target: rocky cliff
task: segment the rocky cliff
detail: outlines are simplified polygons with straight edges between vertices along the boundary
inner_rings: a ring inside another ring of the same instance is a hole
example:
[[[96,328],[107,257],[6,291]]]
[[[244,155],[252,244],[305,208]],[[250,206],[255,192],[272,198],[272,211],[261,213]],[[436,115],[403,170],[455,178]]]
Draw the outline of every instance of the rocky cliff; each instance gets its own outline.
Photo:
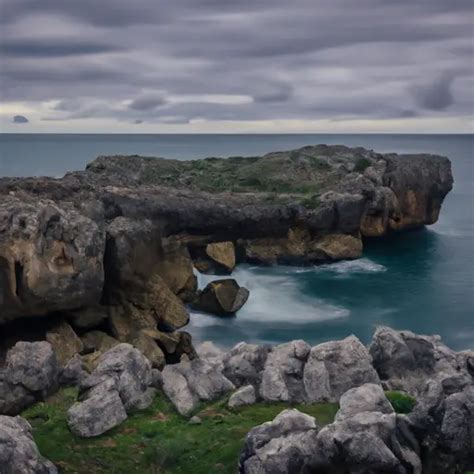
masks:
[[[47,321],[32,338],[64,339],[53,334],[67,334],[71,339],[88,337],[87,350],[75,345],[92,360],[103,352],[104,341],[131,342],[152,354],[155,365],[160,368],[167,361],[178,361],[182,353],[193,356],[188,334],[175,331],[188,324],[188,315],[185,305],[196,298],[196,282],[192,265],[204,270],[230,272],[236,262],[307,264],[361,256],[363,236],[375,237],[436,222],[443,199],[453,185],[449,159],[440,156],[380,154],[366,149],[319,145],[257,157],[182,161],[132,156],[99,157],[83,171],[70,173],[61,179],[45,178],[0,179],[0,324],[28,317]],[[65,319],[75,330],[64,330]],[[89,331],[101,332],[100,336],[86,336]],[[8,331],[4,331],[3,345],[7,345]]]

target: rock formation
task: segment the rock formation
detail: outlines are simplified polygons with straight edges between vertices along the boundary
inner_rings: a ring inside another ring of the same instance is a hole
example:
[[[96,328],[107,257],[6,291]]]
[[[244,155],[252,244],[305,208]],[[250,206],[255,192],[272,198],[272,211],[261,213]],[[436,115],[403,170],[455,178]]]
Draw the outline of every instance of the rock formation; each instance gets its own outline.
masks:
[[[270,153],[262,157],[183,161],[138,157],[99,157],[82,172],[68,173],[64,178],[0,178],[0,324],[4,335],[0,341],[0,359],[22,337],[9,337],[9,323],[30,328],[21,318],[35,322],[35,332],[27,339],[51,341],[60,364],[64,366],[78,352],[89,371],[93,370],[102,354],[115,342],[131,343],[146,353],[156,368],[162,368],[165,363],[179,362],[181,355],[194,356],[188,336],[180,330],[190,321],[186,304],[193,303],[209,311],[225,314],[237,312],[249,294],[236,286],[221,293],[216,281],[198,295],[194,266],[206,272],[230,273],[238,262],[305,264],[359,257],[362,252],[362,236],[371,237],[433,223],[437,219],[443,199],[453,185],[448,158],[429,155],[384,155],[360,148],[318,145],[285,152]],[[97,330],[116,340],[102,338],[99,344]],[[303,374],[304,384],[311,383],[309,374]]]

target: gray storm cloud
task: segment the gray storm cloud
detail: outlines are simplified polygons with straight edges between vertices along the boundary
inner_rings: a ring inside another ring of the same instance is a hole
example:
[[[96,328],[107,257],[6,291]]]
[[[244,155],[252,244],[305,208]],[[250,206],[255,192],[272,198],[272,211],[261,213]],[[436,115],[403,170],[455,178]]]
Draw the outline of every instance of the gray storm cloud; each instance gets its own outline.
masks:
[[[419,0],[355,0],[342,2],[331,0],[237,0],[232,2],[183,0],[179,2],[140,0],[65,1],[61,0],[2,0],[0,50],[2,75],[1,98],[6,102],[52,103],[43,118],[56,121],[95,118],[114,119],[130,123],[139,122],[186,123],[194,119],[223,120],[327,119],[334,120],[428,117],[445,113],[451,116],[466,116],[472,114],[473,98],[471,0]]]

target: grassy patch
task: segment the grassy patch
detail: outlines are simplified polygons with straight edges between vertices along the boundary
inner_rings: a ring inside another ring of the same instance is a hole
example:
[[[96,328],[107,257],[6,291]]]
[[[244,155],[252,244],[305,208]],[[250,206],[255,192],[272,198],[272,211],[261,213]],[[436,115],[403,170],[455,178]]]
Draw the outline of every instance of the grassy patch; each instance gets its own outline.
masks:
[[[413,397],[403,392],[397,391],[388,391],[384,393],[390,402],[392,406],[396,413],[405,414],[411,412],[416,403],[416,399]]]
[[[365,158],[359,158],[356,162],[355,164],[354,171],[361,173],[363,173],[371,164],[370,160],[369,160]]]
[[[22,414],[33,426],[35,439],[42,454],[58,465],[62,473],[117,473],[153,473],[182,474],[235,473],[238,459],[246,433],[254,426],[273,419],[288,404],[259,404],[233,411],[226,409],[226,400],[204,405],[197,412],[202,421],[201,425],[189,425],[187,420],[179,415],[165,398],[159,395],[149,409],[133,414],[119,427],[97,438],[85,439],[75,437],[69,430],[66,423],[66,410],[75,401],[76,393],[75,389],[65,389],[45,403],[39,403]],[[335,404],[296,405],[299,410],[314,416],[322,426],[333,421],[337,408]]]

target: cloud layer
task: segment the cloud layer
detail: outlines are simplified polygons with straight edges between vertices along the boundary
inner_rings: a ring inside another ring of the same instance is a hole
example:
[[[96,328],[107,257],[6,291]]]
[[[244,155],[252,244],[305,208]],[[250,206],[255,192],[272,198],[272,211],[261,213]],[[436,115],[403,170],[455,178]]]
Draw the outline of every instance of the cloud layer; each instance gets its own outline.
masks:
[[[23,112],[29,117],[32,127],[61,131],[62,127],[90,122],[108,132],[117,123],[133,125],[135,131],[149,124],[174,124],[184,131],[193,123],[262,123],[271,132],[272,123],[358,122],[432,120],[470,124],[474,103],[472,92],[474,85],[472,28],[473,14],[472,0],[300,0],[237,0],[230,2],[219,0],[134,0],[81,0],[0,0],[0,48],[2,79],[0,90],[5,116]]]

